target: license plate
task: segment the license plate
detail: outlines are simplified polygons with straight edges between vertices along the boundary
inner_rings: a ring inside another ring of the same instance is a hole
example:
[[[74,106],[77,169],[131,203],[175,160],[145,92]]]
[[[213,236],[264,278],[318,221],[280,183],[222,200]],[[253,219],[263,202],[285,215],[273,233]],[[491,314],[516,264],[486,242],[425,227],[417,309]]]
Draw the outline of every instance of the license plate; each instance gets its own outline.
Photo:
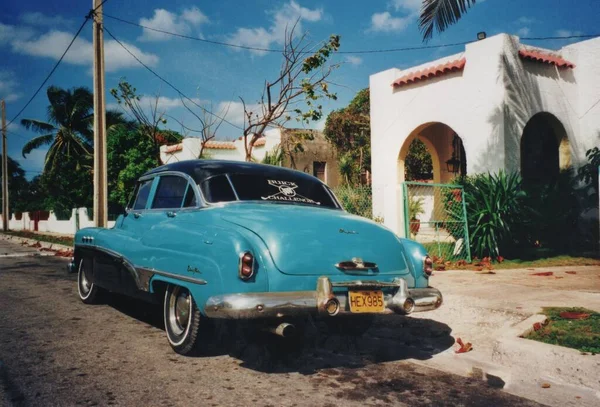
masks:
[[[383,292],[379,290],[374,291],[349,291],[350,311],[353,313],[380,313],[385,311]]]

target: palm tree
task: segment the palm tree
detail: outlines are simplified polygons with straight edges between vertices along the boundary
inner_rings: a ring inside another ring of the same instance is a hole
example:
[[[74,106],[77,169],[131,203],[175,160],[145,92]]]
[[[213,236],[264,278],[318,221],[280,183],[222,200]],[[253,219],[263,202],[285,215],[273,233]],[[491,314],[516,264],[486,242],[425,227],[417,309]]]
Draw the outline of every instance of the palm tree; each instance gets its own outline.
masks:
[[[471,7],[476,4],[476,0],[423,0],[419,22],[419,27],[423,35],[424,42],[432,39],[434,28],[440,33],[444,31],[451,25],[456,23],[467,11]]]
[[[44,171],[51,171],[56,168],[58,160],[63,156],[72,157],[79,161],[89,159],[93,150],[93,96],[89,89],[83,87],[79,87],[67,90],[51,85],[47,90],[47,96],[50,103],[48,107],[48,122],[35,119],[22,119],[21,124],[26,128],[43,134],[28,141],[22,148],[23,158],[32,151],[45,145],[51,145],[45,156]],[[108,111],[107,116],[107,128],[123,121],[120,113]]]

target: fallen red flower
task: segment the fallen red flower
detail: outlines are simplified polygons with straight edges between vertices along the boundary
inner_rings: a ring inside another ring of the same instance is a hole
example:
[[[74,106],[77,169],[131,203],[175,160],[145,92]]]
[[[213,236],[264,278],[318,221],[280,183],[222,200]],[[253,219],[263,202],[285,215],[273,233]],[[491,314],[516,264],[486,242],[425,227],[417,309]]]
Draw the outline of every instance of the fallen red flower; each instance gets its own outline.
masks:
[[[590,317],[590,313],[578,312],[564,311],[559,314],[561,318],[575,320],[579,320],[586,319]]]
[[[457,342],[460,347],[460,348],[455,351],[455,353],[464,353],[468,352],[472,350],[472,344],[468,342],[466,343],[463,342],[461,338],[457,338],[456,342]]]

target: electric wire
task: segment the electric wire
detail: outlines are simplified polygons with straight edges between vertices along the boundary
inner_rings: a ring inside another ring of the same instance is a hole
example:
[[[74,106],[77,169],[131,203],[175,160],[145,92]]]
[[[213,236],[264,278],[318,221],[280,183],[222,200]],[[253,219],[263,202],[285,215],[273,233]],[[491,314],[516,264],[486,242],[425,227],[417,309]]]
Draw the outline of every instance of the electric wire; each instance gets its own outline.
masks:
[[[160,75],[141,60],[120,41],[112,34],[108,28],[104,25],[103,30],[116,42],[128,53],[140,64],[147,70],[164,83],[171,88],[176,92],[182,97],[202,110],[207,113],[219,119],[233,127],[243,131],[243,128],[233,123],[205,108],[190,98],[181,91],[171,83]]]
[[[277,49],[248,46],[213,40],[171,32],[141,24],[115,16],[103,13],[104,17],[126,24],[167,35],[206,43],[234,48],[263,52],[280,53],[284,50]],[[419,45],[396,48],[380,49],[364,50],[336,51],[337,54],[363,54],[386,53],[445,48],[449,47],[465,45],[479,41],[477,40],[466,41],[435,45]],[[583,39],[598,37],[600,34],[583,34],[579,35],[560,36],[538,37],[520,37],[521,40],[537,41],[546,40]]]
[[[11,120],[6,125],[3,130],[8,128],[23,112],[30,104],[39,93],[56,70],[63,60],[75,41],[76,40],[87,23],[92,17],[94,13],[90,12],[86,17],[67,47],[59,59],[55,64],[51,70],[37,89],[25,104]]]

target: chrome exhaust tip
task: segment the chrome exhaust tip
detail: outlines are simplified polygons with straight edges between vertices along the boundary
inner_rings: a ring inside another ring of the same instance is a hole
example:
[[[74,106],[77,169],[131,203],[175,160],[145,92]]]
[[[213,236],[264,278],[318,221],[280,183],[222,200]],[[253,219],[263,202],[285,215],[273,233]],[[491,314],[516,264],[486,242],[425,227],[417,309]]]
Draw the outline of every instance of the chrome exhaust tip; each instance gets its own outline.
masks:
[[[411,298],[407,298],[404,303],[403,306],[403,312],[407,315],[413,312],[413,311],[415,307],[415,303],[413,299]]]
[[[274,327],[269,328],[269,332],[285,338],[287,338],[295,336],[296,332],[296,327],[292,324],[284,322]]]

